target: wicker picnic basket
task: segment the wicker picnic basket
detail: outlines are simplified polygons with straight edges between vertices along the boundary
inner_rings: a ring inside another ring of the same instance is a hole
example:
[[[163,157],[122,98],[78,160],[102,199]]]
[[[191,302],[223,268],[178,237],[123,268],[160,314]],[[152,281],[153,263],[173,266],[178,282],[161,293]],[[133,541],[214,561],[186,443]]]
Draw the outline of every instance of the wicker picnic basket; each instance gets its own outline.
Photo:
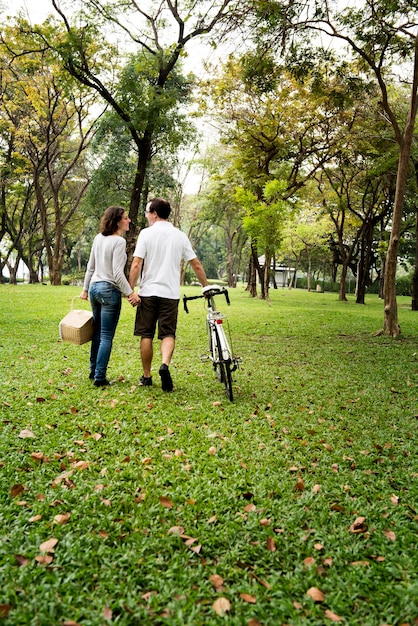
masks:
[[[71,303],[71,310],[59,323],[59,332],[61,340],[72,343],[77,345],[81,345],[92,340],[94,330],[92,312],[87,310],[74,309],[74,299],[78,296],[73,296]]]

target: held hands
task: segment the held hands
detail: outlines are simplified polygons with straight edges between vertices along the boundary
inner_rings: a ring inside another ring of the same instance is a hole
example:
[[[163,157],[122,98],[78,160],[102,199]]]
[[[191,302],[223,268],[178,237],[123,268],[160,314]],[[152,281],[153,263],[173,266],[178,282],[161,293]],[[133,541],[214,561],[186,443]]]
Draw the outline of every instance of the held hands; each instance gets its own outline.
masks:
[[[132,292],[127,298],[130,304],[134,307],[136,307],[140,302],[140,297],[138,293]]]

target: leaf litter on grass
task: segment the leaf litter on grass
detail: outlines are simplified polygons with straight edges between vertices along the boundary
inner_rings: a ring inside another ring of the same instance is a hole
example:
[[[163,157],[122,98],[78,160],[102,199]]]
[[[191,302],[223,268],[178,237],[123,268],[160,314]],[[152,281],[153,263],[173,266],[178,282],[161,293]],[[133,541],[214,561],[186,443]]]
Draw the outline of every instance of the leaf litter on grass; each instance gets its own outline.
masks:
[[[51,606],[58,624],[87,612],[91,624],[102,626],[105,610],[123,623],[153,624],[165,619],[179,625],[183,613],[196,625],[228,619],[231,624],[323,623],[327,620],[353,625],[394,623],[392,616],[413,624],[413,583],[417,568],[414,553],[418,469],[416,465],[417,423],[404,407],[413,396],[412,374],[398,346],[392,360],[391,342],[371,337],[361,328],[357,335],[338,337],[335,313],[341,305],[326,297],[327,338],[315,331],[315,303],[308,316],[299,309],[299,329],[295,329],[291,301],[300,294],[273,294],[271,309],[237,294],[234,306],[240,317],[240,341],[244,358],[236,404],[225,403],[220,383],[189,354],[181,353],[181,334],[194,332],[180,323],[177,354],[183,365],[176,371],[180,388],[188,389],[187,397],[178,392],[174,402],[154,390],[150,396],[133,385],[135,371],[127,369],[126,348],[116,342],[110,366],[125,376],[109,391],[97,394],[84,378],[89,352],[56,345],[49,353],[47,333],[36,342],[47,355],[39,371],[37,387],[25,379],[23,361],[16,358],[13,398],[7,385],[3,406],[8,423],[0,433],[2,472],[6,479],[0,514],[4,529],[3,555],[12,554],[14,562],[6,560],[7,581],[4,610],[15,624],[28,624],[35,612]],[[33,568],[34,557],[52,559],[38,566],[53,584],[50,591]],[[59,540],[52,552],[41,552],[38,546],[52,538]],[[317,588],[326,598],[320,603],[305,595],[308,589]],[[204,371],[191,388],[186,381],[197,366]],[[122,598],[121,611],[117,614],[110,598]],[[76,561],[78,577],[64,582]],[[368,307],[369,326],[375,325],[373,304]],[[24,590],[25,606],[16,599],[15,589]],[[263,345],[250,344],[246,354],[247,333]],[[219,596],[230,603],[217,605],[223,617],[213,607]],[[31,588],[37,589],[37,608],[31,602]],[[36,437],[16,437],[22,430],[30,430]],[[51,590],[59,587],[60,609]],[[223,585],[214,585],[210,575],[220,576]],[[132,323],[125,310],[120,325]],[[270,324],[280,311],[281,324]],[[263,317],[270,325],[258,327]],[[177,526],[179,535],[167,532]]]

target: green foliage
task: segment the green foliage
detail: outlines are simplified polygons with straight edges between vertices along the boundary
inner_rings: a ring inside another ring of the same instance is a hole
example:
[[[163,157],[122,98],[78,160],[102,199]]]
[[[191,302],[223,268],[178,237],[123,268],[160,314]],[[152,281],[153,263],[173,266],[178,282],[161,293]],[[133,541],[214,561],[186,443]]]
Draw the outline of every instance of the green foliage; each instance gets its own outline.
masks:
[[[124,301],[108,373],[117,383],[106,389],[96,389],[87,378],[89,345],[76,346],[58,341],[58,322],[67,312],[77,288],[2,285],[0,476],[0,556],[2,576],[1,616],[5,626],[76,623],[101,626],[105,623],[185,626],[261,623],[319,626],[329,622],[331,612],[349,626],[412,623],[417,616],[416,503],[418,499],[416,392],[417,385],[416,314],[409,309],[407,299],[400,299],[401,339],[373,336],[380,324],[382,303],[372,296],[366,307],[338,301],[335,295],[283,289],[271,292],[271,306],[240,289],[230,290],[231,306],[227,311],[235,350],[244,360],[234,376],[235,403],[228,402],[208,363],[199,360],[206,347],[203,308],[198,300],[187,316],[180,310],[177,346],[172,367],[175,393],[163,394],[157,375],[150,389],[136,386],[141,373],[137,339],[132,336],[135,311]],[[230,610],[221,618],[212,607],[220,597],[230,601]],[[324,602],[314,602],[306,593],[316,586],[324,595]],[[188,295],[199,294],[198,288],[187,288]]]
[[[236,200],[245,210],[245,215],[243,219],[243,224],[244,228],[252,239],[257,240],[260,253],[266,252],[267,248],[270,254],[279,244],[284,221],[289,212],[289,204],[282,198],[287,186],[284,181],[270,180],[265,185],[263,191],[264,201],[259,201],[255,195],[249,191],[242,188],[237,188],[236,193]]]

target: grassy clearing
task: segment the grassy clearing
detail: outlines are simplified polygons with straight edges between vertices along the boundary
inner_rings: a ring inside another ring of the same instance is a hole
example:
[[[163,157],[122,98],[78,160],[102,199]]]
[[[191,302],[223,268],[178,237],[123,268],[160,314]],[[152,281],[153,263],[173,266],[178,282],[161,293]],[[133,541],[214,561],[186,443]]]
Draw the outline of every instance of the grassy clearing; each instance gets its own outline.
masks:
[[[152,389],[135,386],[141,374],[137,339],[132,334],[134,311],[125,301],[108,374],[118,382],[108,389],[96,389],[88,379],[88,347],[58,342],[58,322],[67,312],[77,287],[0,286],[0,415],[0,621],[13,626],[79,624],[83,626],[124,625],[322,625],[340,621],[347,625],[375,626],[418,623],[418,530],[417,393],[418,347],[417,314],[410,311],[408,299],[399,298],[400,340],[372,336],[383,324],[382,303],[370,295],[365,306],[338,302],[335,295],[282,290],[272,292],[272,305],[250,298],[239,288],[231,292],[230,323],[235,351],[244,359],[234,378],[235,403],[229,403],[209,364],[199,360],[206,347],[203,302],[190,303],[190,315],[180,312],[178,342],[172,369],[176,393],[162,394],[157,374]]]

